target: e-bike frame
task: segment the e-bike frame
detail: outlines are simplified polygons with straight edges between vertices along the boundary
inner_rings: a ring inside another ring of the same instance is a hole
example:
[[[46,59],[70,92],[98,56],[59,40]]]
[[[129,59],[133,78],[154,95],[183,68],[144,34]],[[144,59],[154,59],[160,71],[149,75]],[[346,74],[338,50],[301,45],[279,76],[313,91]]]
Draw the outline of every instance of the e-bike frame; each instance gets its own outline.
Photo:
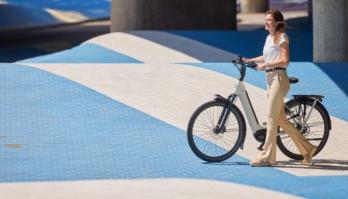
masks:
[[[240,63],[233,63],[241,66],[238,68],[241,74],[241,75],[238,81],[235,85],[232,93],[227,99],[219,95],[216,95],[215,101],[221,101],[226,102],[227,106],[223,108],[222,113],[219,118],[218,123],[213,132],[218,133],[224,132],[225,125],[230,113],[230,111],[237,98],[239,98],[248,121],[249,125],[251,128],[254,135],[255,139],[262,143],[258,148],[258,149],[262,150],[263,144],[266,134],[266,128],[260,125],[251,102],[247,91],[243,82],[245,75],[246,70],[246,66]],[[312,101],[313,103],[307,115],[307,118],[303,121],[297,121],[302,125],[300,131],[302,131],[312,111],[316,104],[320,102],[323,97],[318,95],[314,96],[308,95],[294,95],[295,100],[300,101]],[[290,112],[290,119],[295,119],[298,115],[294,115]],[[248,67],[255,69],[256,65],[249,65]],[[329,129],[331,129],[331,122],[329,119]],[[243,149],[243,143],[241,147]]]
[[[236,99],[239,98],[246,116],[250,127],[251,127],[253,133],[258,131],[262,129],[264,129],[264,127],[259,124],[258,120],[246,89],[244,83],[241,81],[237,81],[239,82],[235,85],[233,94],[229,96],[228,100],[227,98],[228,104],[227,106],[221,115],[219,119],[218,126],[221,127],[225,126],[226,120],[227,122],[229,112]]]

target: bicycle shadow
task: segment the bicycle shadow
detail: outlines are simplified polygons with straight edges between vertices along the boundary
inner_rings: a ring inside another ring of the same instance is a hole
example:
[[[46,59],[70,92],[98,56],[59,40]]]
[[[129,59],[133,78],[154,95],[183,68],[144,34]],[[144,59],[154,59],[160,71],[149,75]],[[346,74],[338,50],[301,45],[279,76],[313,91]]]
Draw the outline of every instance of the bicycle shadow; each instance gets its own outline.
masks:
[[[348,160],[344,160],[326,159],[314,159],[316,160],[312,160],[311,164],[307,166],[302,164],[302,162],[297,160],[281,161],[277,161],[275,165],[271,166],[273,167],[278,168],[283,168],[304,169],[318,169],[322,170],[343,171],[348,171]],[[212,163],[206,162],[202,162],[202,164],[209,165],[233,166],[250,165],[249,162],[239,161],[237,162],[218,162]]]
[[[314,159],[316,160],[312,160],[311,164],[307,165],[309,166],[303,165],[302,166],[301,161],[292,160],[286,161],[277,161],[277,164],[273,166],[279,168],[288,168],[311,169],[329,170],[336,171],[348,171],[348,160],[344,160],[326,159]]]
[[[218,165],[227,166],[236,165],[234,166],[241,165],[249,165],[249,162],[202,162],[202,164],[209,165]]]

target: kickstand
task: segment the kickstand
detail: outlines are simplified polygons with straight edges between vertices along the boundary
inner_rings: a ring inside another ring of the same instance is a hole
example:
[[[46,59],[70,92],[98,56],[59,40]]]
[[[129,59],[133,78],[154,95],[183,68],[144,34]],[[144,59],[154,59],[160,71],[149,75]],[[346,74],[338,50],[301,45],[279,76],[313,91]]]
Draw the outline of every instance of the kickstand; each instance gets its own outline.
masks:
[[[263,147],[265,143],[263,141],[257,148],[258,150],[263,151]]]

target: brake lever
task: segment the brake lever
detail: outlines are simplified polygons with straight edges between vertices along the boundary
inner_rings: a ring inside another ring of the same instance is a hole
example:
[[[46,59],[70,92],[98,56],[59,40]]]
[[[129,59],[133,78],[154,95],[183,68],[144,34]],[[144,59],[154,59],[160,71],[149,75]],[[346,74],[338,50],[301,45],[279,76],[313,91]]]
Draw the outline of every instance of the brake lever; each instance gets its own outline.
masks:
[[[247,65],[248,67],[254,69],[255,71],[257,67],[257,63],[253,62],[249,62],[251,63],[247,63]]]

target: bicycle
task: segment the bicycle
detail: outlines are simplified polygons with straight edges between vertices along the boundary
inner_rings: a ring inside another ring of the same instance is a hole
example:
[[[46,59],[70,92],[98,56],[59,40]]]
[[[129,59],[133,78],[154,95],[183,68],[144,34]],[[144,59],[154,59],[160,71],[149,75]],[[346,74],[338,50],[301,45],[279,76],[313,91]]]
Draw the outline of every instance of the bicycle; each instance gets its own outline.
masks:
[[[266,127],[259,124],[258,120],[243,82],[246,74],[246,68],[256,69],[256,64],[243,62],[241,56],[232,62],[240,72],[240,76],[237,83],[234,88],[233,92],[226,98],[220,95],[216,94],[214,100],[205,103],[196,109],[189,120],[187,131],[187,136],[189,145],[194,154],[204,161],[211,162],[219,162],[227,159],[237,152],[239,148],[243,150],[246,133],[246,123],[243,115],[239,108],[235,105],[236,100],[239,98],[247,118],[255,139],[262,144],[257,149],[262,150],[266,136]],[[326,109],[321,102],[324,96],[318,95],[293,95],[292,99],[285,103],[285,110],[287,118],[312,144],[317,146],[317,150],[314,156],[318,154],[324,147],[328,139],[331,128],[331,119]],[[297,160],[302,160],[303,156],[299,152],[290,138],[281,128],[278,128],[277,143],[279,150],[288,157]],[[295,77],[289,77],[289,84],[296,84],[299,80]]]

